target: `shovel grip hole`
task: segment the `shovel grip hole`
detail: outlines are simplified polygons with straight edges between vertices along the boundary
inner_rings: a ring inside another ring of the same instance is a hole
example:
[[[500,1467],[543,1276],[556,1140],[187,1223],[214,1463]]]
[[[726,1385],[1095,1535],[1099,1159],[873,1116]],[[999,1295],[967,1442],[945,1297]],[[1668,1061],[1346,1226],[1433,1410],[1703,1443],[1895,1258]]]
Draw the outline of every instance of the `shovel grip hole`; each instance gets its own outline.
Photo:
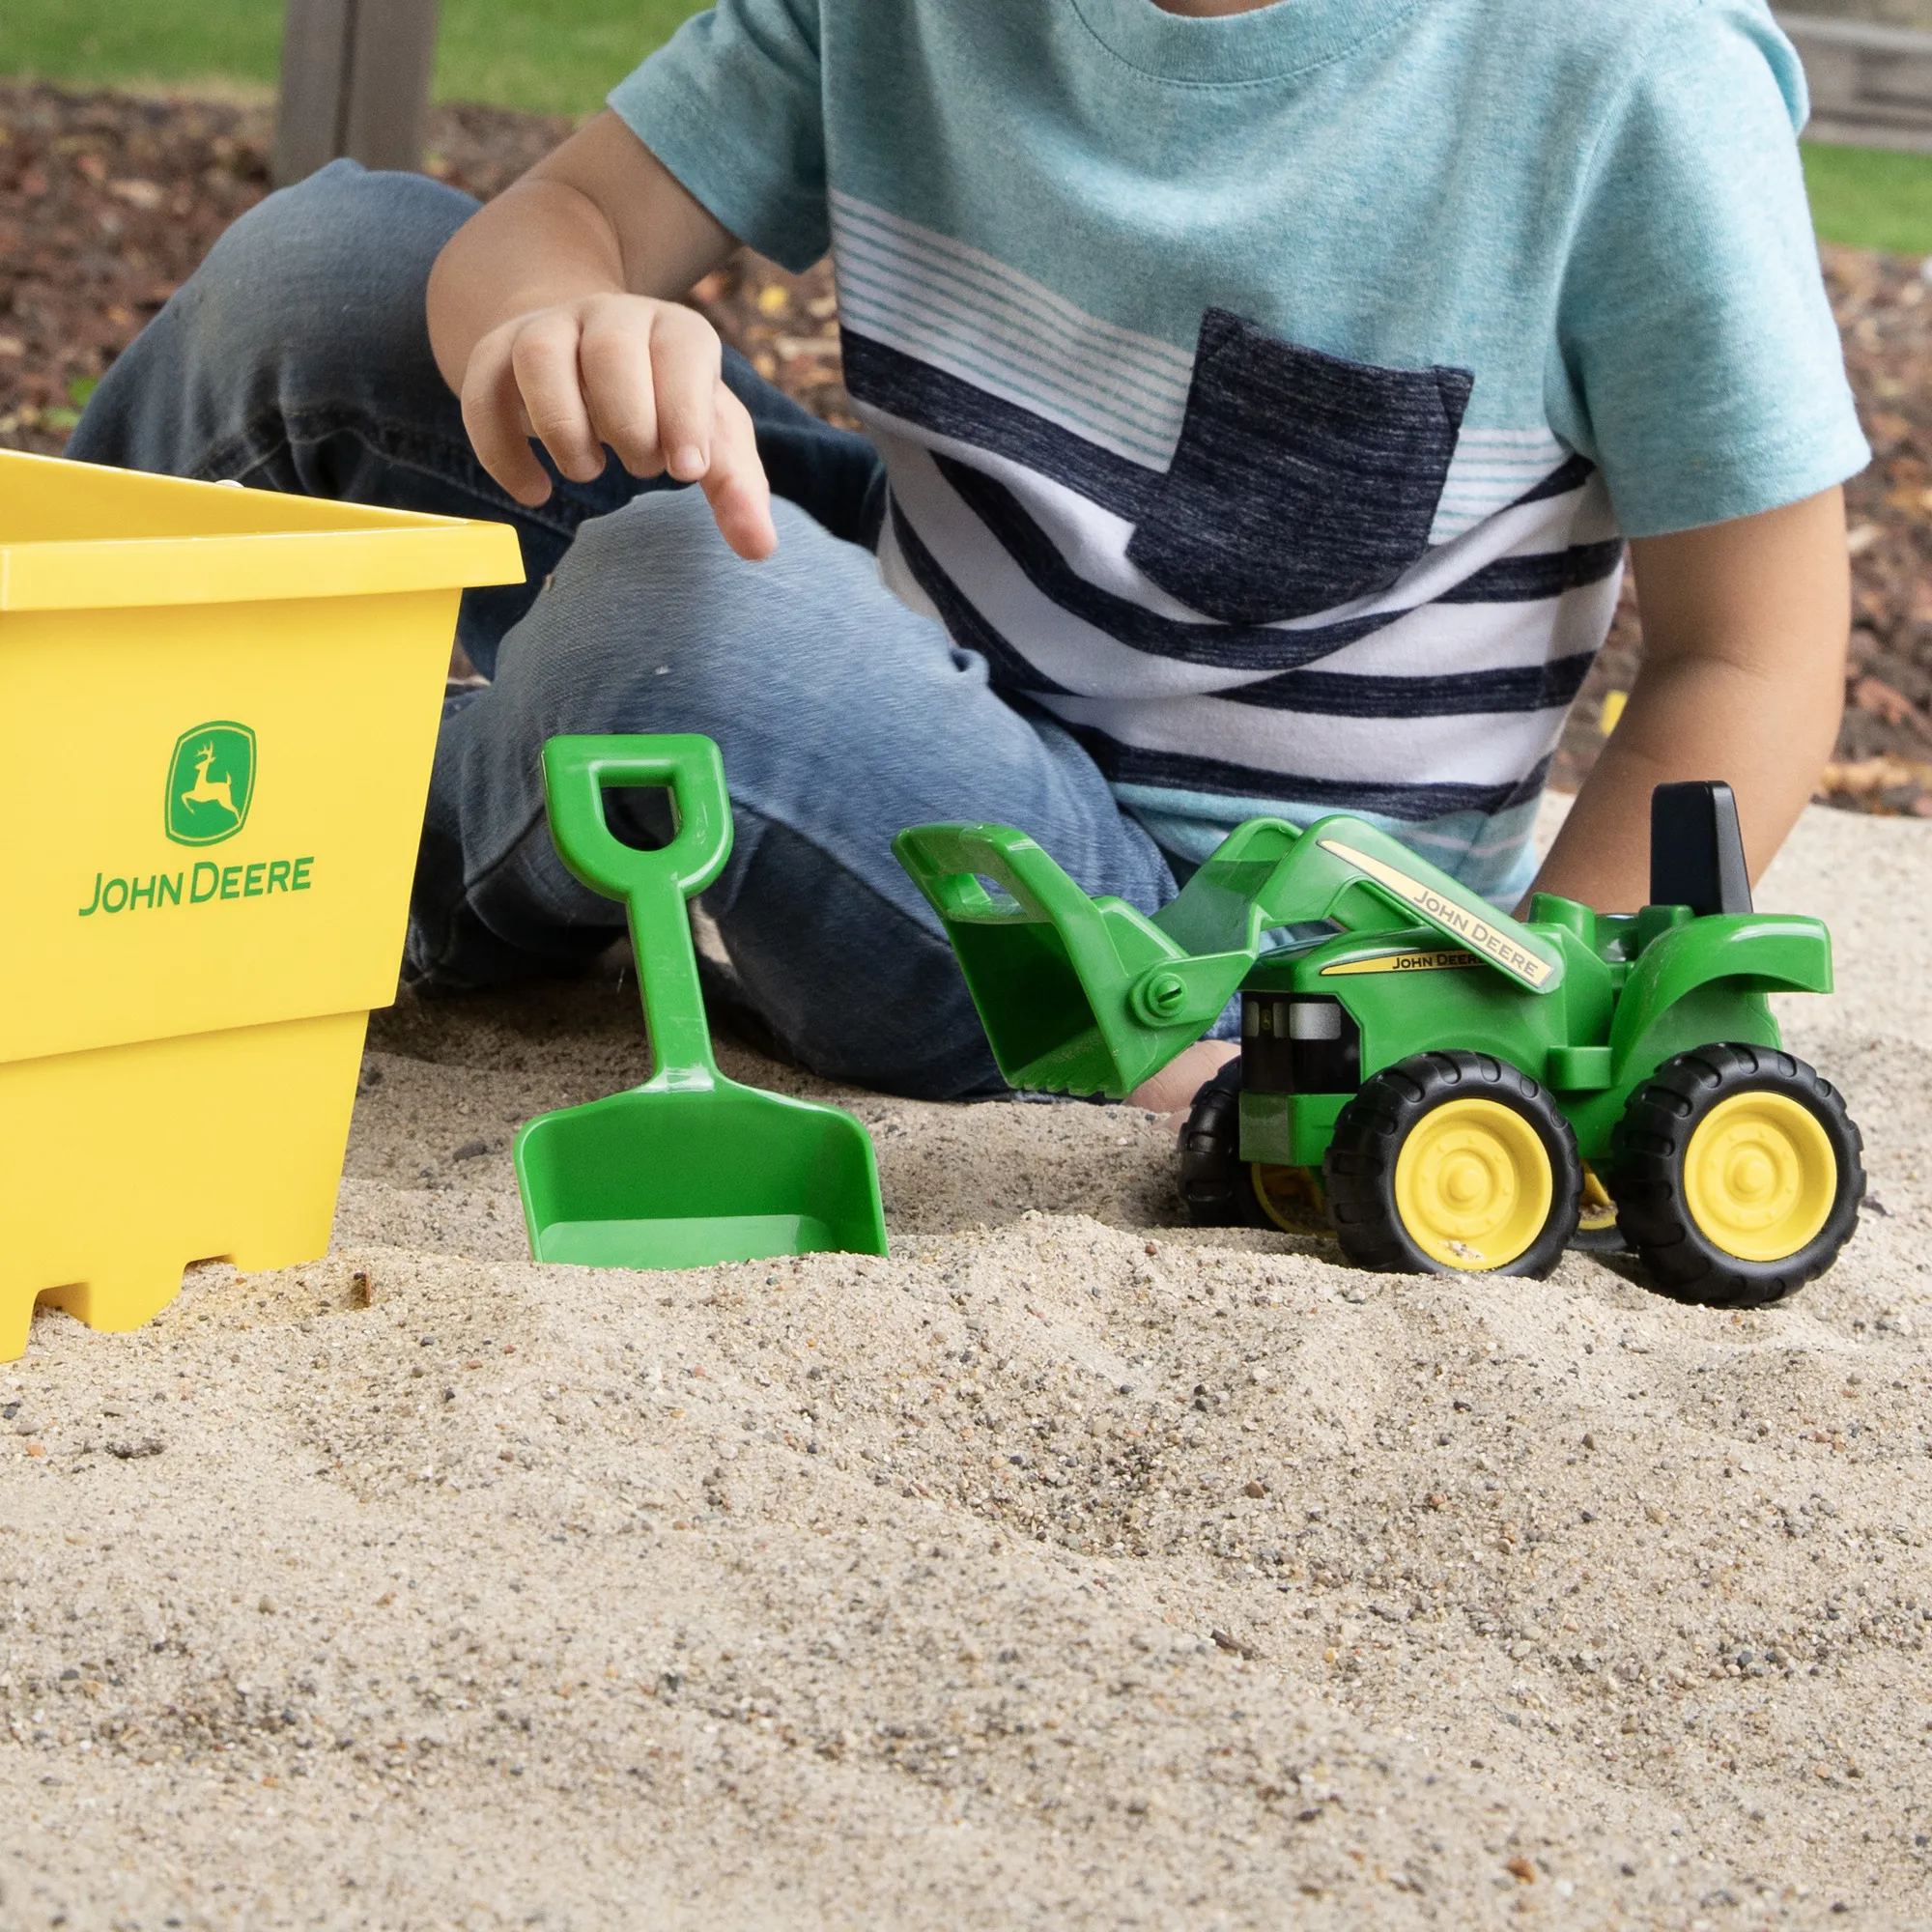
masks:
[[[606,783],[601,788],[605,821],[613,838],[632,850],[660,851],[671,844],[678,830],[674,797],[670,787],[663,785],[624,785]]]

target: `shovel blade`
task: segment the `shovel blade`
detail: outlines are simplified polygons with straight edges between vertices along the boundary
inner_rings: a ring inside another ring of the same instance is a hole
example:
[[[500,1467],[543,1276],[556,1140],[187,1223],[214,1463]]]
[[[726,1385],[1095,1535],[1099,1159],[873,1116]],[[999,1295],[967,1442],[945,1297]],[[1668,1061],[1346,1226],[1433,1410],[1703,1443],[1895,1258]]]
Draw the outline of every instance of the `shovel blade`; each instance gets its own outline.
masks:
[[[532,1120],[518,1136],[516,1163],[533,1258],[537,1261],[640,1269],[674,1269],[824,1251],[884,1254],[886,1239],[872,1144],[860,1122],[840,1110],[722,1082],[710,1092],[639,1090]]]

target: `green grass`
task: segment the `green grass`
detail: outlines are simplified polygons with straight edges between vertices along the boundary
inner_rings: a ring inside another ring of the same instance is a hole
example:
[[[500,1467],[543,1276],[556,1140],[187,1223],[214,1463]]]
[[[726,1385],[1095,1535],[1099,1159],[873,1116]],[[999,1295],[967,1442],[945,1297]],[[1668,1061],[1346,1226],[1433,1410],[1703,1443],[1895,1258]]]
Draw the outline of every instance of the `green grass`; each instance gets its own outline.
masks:
[[[437,83],[438,98],[488,102],[541,111],[582,113],[601,106],[610,89],[709,0],[443,0]]]
[[[141,82],[184,84],[212,81],[272,89],[279,60],[284,0],[0,0],[0,73],[30,75],[80,86]],[[442,0],[437,96],[561,114],[596,109],[611,86],[700,7],[701,0]]]
[[[279,52],[282,8],[273,0],[147,0],[141,5],[117,4],[117,0],[10,0],[0,12],[0,71],[83,85],[109,84],[127,77],[173,81],[217,77],[232,82],[273,85]]]
[[[1911,255],[1932,254],[1932,156],[1806,143],[1803,152],[1816,226],[1824,240]]]
[[[284,0],[0,0],[0,73],[29,74],[77,85],[214,82],[270,90],[276,77]],[[442,0],[437,96],[549,112],[581,113],[597,108],[611,86],[703,4],[703,0]],[[1932,156],[1807,143],[1804,159],[1819,234],[1827,240],[1909,254],[1932,254]]]

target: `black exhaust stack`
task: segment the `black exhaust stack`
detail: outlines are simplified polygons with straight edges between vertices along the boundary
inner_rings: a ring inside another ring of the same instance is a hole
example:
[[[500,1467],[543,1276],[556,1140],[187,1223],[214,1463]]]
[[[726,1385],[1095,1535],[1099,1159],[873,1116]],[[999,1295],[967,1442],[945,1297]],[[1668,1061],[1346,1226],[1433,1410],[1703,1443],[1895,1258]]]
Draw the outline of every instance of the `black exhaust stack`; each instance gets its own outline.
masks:
[[[1695,915],[1747,915],[1754,909],[1733,789],[1721,781],[1661,784],[1654,788],[1651,810],[1651,904],[1689,906]]]

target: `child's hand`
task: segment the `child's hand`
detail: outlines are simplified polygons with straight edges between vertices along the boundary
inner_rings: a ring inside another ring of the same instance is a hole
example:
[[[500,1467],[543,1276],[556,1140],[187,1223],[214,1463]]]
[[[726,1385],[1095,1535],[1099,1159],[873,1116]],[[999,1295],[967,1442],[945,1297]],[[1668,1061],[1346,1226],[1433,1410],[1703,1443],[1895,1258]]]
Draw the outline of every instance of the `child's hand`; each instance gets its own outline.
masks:
[[[726,543],[746,558],[763,558],[778,547],[768,490],[748,412],[721,380],[722,349],[714,329],[696,313],[669,300],[729,257],[736,241],[666,169],[614,114],[598,115],[461,228],[439,255],[426,293],[426,321],[438,367],[461,399],[466,427],[484,469],[517,500],[533,507],[550,497],[552,481],[529,445],[539,440],[564,477],[587,484],[604,471],[606,444],[639,478],[664,474],[701,487]]]
[[[750,414],[722,380],[720,340],[709,323],[687,307],[639,295],[604,292],[517,315],[479,338],[469,355],[460,390],[465,425],[484,469],[518,501],[535,507],[551,496],[551,480],[529,446],[535,437],[566,478],[588,483],[603,473],[606,444],[636,477],[669,476],[701,487],[724,540],[743,557],[761,560],[777,548],[769,496]]]

